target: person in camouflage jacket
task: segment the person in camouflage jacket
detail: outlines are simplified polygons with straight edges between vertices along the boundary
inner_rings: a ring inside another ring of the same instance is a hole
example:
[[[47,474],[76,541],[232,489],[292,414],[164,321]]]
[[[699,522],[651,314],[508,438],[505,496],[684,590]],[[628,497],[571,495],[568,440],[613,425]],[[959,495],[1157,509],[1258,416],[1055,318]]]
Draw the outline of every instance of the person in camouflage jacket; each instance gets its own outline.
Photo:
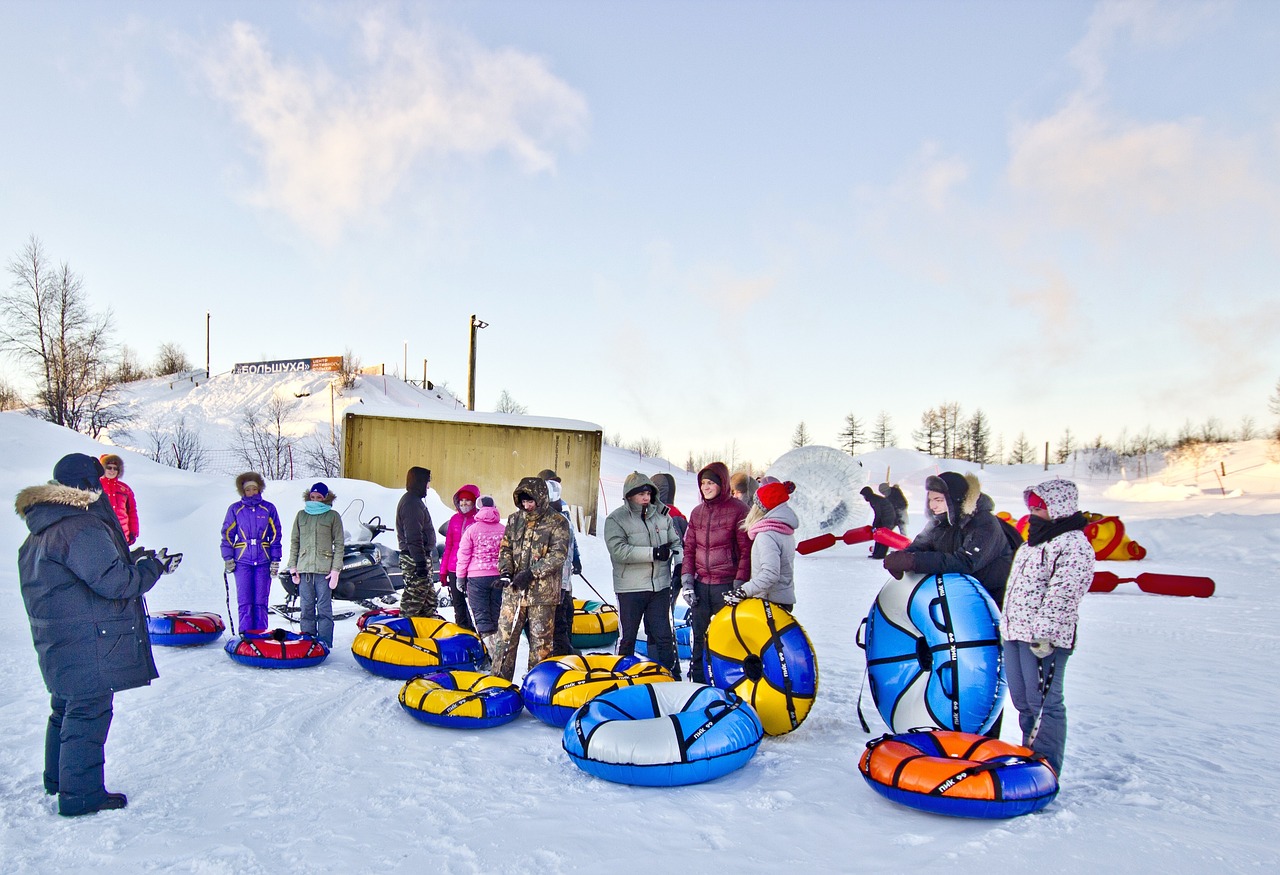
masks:
[[[512,495],[519,509],[508,518],[499,551],[499,584],[504,587],[498,630],[501,637],[492,673],[510,681],[513,677],[520,632],[525,631],[530,643],[528,667],[532,667],[552,654],[555,610],[561,599],[563,566],[569,557],[570,537],[569,523],[557,510],[551,507],[546,482],[537,477],[526,477],[520,481]]]

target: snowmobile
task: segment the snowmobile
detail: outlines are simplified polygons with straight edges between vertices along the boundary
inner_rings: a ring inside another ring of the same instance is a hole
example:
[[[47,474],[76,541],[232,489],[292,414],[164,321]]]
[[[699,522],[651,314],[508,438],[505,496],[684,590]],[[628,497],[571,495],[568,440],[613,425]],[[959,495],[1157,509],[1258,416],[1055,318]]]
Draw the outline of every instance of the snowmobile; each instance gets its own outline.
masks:
[[[379,515],[364,521],[359,518],[365,506],[361,499],[354,499],[342,513],[346,538],[343,551],[343,564],[338,583],[332,594],[333,600],[353,602],[365,609],[387,608],[397,605],[404,583],[399,564],[399,550],[375,542],[378,536],[395,530],[382,524]],[[299,618],[298,586],[283,567],[279,574],[279,581],[286,594],[285,603],[271,606],[274,612],[295,623]],[[356,616],[357,610],[334,611],[334,621]]]

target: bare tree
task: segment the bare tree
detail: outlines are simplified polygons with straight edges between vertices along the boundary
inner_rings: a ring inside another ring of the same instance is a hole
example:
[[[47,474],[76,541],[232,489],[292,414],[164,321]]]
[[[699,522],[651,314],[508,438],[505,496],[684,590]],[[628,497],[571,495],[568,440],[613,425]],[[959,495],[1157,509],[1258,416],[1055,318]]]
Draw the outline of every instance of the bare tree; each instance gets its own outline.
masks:
[[[301,441],[298,449],[302,460],[300,473],[310,476],[337,477],[341,472],[341,448],[313,433]]]
[[[125,383],[145,379],[150,375],[142,365],[136,352],[127,345],[122,345],[115,365],[114,382],[119,383]]]
[[[174,425],[148,429],[145,433],[147,440],[147,454],[152,460],[181,470],[198,471],[203,470],[206,460],[206,450],[199,430],[190,426],[183,415]]]
[[[495,409],[498,413],[518,414],[522,415],[527,413],[528,407],[517,402],[506,389],[503,389]]]
[[[109,338],[112,327],[111,312],[94,313],[89,308],[81,277],[73,272],[65,262],[56,267],[50,263],[39,240],[32,235],[22,253],[9,261],[8,270],[13,278],[9,292],[0,297],[0,348],[27,365],[37,382],[35,415],[54,423],[96,436],[112,420],[118,421],[124,415],[114,404]]]
[[[1277,380],[1276,386],[1268,401],[1268,408],[1271,413],[1275,415],[1280,415],[1280,380]]]
[[[285,424],[297,404],[276,396],[257,410],[247,410],[242,414],[241,428],[234,449],[240,461],[246,466],[261,473],[269,479],[288,479],[292,477],[294,440],[285,434]]]
[[[1246,415],[1241,419],[1238,435],[1239,441],[1249,441],[1257,438],[1259,434],[1255,420],[1252,416]]]
[[[351,389],[355,386],[361,367],[360,359],[354,353],[351,348],[347,347],[342,355],[340,369],[335,379],[336,386],[340,395],[343,390]],[[337,476],[331,473],[324,476]]]
[[[852,412],[845,416],[845,427],[838,436],[840,448],[852,455],[856,455],[858,447],[867,442],[862,423]]]
[[[641,456],[656,457],[660,455],[662,451],[660,440],[654,438],[642,437],[634,441],[629,442],[624,448],[636,453]]]
[[[165,342],[160,346],[154,368],[155,376],[167,376],[184,372],[192,369],[192,365],[184,350],[175,343]]]
[[[18,390],[5,380],[0,377],[0,411],[13,410],[23,406],[23,402]]]
[[[812,441],[804,421],[800,421],[792,435],[791,445],[794,449],[806,446],[812,443]]]

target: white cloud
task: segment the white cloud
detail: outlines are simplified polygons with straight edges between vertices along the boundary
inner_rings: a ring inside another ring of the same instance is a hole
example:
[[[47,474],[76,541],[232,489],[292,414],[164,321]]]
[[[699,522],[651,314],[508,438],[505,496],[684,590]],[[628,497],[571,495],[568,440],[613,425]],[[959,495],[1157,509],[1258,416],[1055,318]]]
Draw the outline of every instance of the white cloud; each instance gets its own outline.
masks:
[[[512,49],[488,50],[465,38],[371,13],[360,19],[357,58],[347,59],[353,73],[339,77],[320,59],[306,65],[274,56],[264,36],[248,23],[236,22],[202,57],[202,68],[215,94],[248,130],[262,161],[262,181],[250,199],[264,208],[281,212],[312,234],[332,241],[347,223],[385,204],[404,184],[414,164],[425,159],[507,152],[528,173],[555,171],[552,143],[576,141],[586,129],[587,109],[584,97],[550,72],[544,60]]]

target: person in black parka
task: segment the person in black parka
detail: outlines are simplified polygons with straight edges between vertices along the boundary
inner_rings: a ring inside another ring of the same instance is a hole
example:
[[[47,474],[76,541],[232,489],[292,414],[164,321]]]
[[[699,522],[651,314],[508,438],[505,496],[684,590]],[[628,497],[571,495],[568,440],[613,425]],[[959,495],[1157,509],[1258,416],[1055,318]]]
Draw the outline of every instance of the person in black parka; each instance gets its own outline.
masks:
[[[925,574],[952,573],[966,574],[978,580],[995,602],[1002,609],[1005,589],[1012,563],[1013,549],[1002,528],[1003,524],[993,513],[994,505],[990,497],[982,493],[976,475],[945,472],[926,479],[928,523],[905,550],[892,552],[884,561],[884,568],[899,579],[906,572]]]
[[[873,529],[885,528],[892,530],[896,523],[897,517],[896,511],[889,499],[877,493],[869,486],[861,488],[860,493],[871,507],[873,515],[871,525]],[[878,542],[874,542],[869,558],[878,559],[883,559],[888,551],[888,547]]]
[[[17,553],[20,586],[43,679],[51,695],[51,712],[46,729],[44,783],[46,793],[58,795],[59,814],[73,816],[126,807],[125,794],[108,792],[104,785],[105,744],[112,717],[114,692],[149,684],[158,674],[152,655],[142,595],[153,587],[160,576],[176,568],[181,555],[142,553],[134,564],[123,533],[109,506],[101,502],[102,465],[90,455],[70,454],[57,463],[51,483],[25,488],[17,497],[14,508],[31,532]]]
[[[885,482],[879,485],[878,490],[880,494],[889,499],[894,508],[896,515],[895,526],[900,533],[905,535],[908,521],[908,502],[902,490],[898,485]]]

